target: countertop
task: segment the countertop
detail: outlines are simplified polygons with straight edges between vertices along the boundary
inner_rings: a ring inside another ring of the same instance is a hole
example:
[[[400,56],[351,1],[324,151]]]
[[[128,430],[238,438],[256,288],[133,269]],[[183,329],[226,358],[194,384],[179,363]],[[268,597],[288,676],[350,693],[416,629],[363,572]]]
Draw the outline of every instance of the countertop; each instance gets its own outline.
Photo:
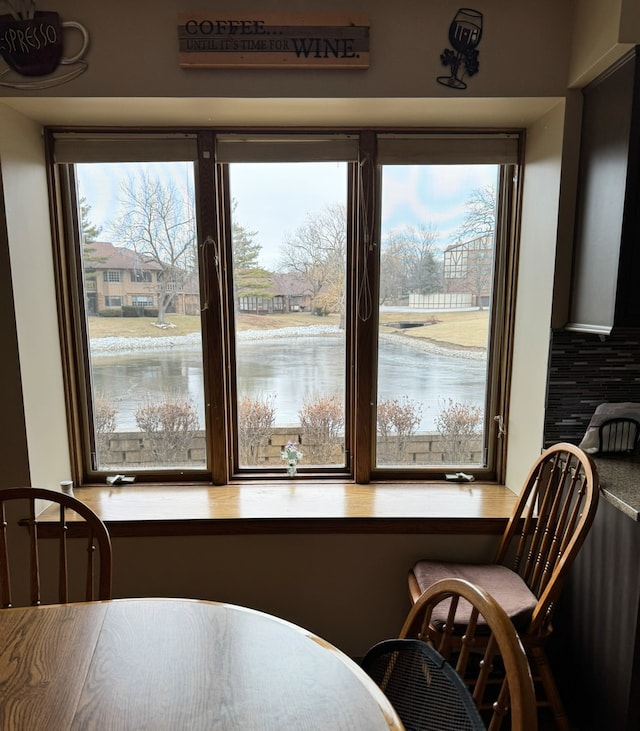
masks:
[[[640,523],[640,455],[635,454],[627,456],[613,457],[594,456],[593,458],[598,470],[600,480],[601,496],[615,507],[635,521]]]

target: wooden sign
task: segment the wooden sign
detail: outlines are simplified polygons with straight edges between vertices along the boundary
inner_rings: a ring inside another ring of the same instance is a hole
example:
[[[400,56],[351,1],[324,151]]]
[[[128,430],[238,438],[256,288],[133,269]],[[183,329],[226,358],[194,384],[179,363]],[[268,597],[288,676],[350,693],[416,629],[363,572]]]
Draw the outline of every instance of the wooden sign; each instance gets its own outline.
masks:
[[[360,15],[317,15],[222,13],[209,14],[194,13],[178,15],[179,65],[185,68],[210,68],[214,67],[237,68],[313,68],[350,69],[369,68],[369,30],[368,19]]]

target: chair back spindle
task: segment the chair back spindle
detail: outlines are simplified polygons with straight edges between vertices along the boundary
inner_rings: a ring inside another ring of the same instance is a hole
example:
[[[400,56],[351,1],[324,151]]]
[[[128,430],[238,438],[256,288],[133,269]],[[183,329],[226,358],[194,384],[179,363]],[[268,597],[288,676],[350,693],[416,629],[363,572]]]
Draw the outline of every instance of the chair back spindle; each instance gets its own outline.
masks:
[[[640,422],[635,419],[627,417],[618,417],[607,419],[602,422],[598,428],[598,453],[605,455],[611,454],[632,453],[636,451],[640,437]]]
[[[508,566],[521,576],[533,593],[541,599],[531,620],[538,631],[544,632],[551,617],[553,605],[559,594],[568,568],[582,545],[596,512],[598,485],[597,475],[590,459],[577,446],[562,444],[550,449],[538,459],[531,470],[497,552],[496,563]],[[513,560],[508,560],[513,551]]]
[[[589,454],[579,447],[566,443],[560,443],[546,449],[535,461],[528,475],[507,525],[494,561],[490,563],[446,562],[421,558],[411,568],[408,579],[411,600],[416,604],[439,580],[457,576],[489,591],[501,605],[516,628],[540,681],[538,704],[551,706],[557,729],[568,730],[566,714],[543,647],[552,631],[551,622],[556,603],[569,570],[586,538],[596,514],[599,498],[599,482],[597,470]],[[447,643],[457,647],[464,643],[464,620],[469,614],[469,607],[460,601],[454,623],[446,613],[446,605],[436,608],[431,616],[429,630],[432,639],[447,634]]]
[[[79,589],[78,598],[85,601],[111,598],[112,553],[110,537],[105,525],[91,509],[75,497],[45,489],[27,488],[0,489],[0,607],[5,608],[15,606],[16,599],[12,579],[12,570],[16,571],[25,562],[28,566],[28,602],[34,606],[43,603],[43,567],[57,562],[57,582],[49,585],[56,588],[51,599],[57,603],[67,603],[73,597],[70,588],[71,576],[70,565],[76,565],[70,551],[69,534],[70,524],[67,510],[75,514],[72,520],[75,530],[82,534],[79,543],[86,537],[86,562],[82,561],[85,579],[73,585]],[[57,521],[46,520],[46,529],[36,514],[36,500],[44,500],[59,504]],[[26,542],[19,539],[23,529],[27,531]],[[57,541],[57,551],[50,551],[53,541]],[[9,550],[10,536],[14,536],[15,540],[11,540],[13,551]],[[28,553],[28,561],[24,558],[23,553]],[[23,548],[17,545],[21,541]]]
[[[450,664],[464,681],[487,728],[494,731],[500,728],[505,718],[510,717],[512,731],[534,731],[537,727],[535,692],[531,673],[525,651],[515,628],[504,610],[488,592],[469,582],[456,578],[439,580],[425,591],[411,609],[399,634],[400,639],[415,638],[432,646]],[[444,625],[433,631],[433,609],[445,602],[449,602]],[[463,604],[467,607],[464,626],[460,627],[456,615]],[[456,728],[456,726],[442,725],[442,729]]]

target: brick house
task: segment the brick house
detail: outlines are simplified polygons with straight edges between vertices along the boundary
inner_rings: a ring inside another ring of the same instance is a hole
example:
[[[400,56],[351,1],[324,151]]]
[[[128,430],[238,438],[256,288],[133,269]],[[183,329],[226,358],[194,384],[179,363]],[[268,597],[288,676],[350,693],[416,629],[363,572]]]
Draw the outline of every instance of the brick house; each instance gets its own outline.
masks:
[[[271,273],[267,292],[260,296],[240,296],[237,303],[239,312],[248,312],[264,314],[310,311],[312,302],[312,290],[309,284],[299,273]]]
[[[147,261],[133,250],[117,246],[107,242],[91,242],[85,246],[85,281],[88,315],[95,315],[105,311],[129,306],[144,309],[158,309],[158,294],[163,269],[156,261]],[[168,311],[178,314],[196,315],[200,308],[199,289],[197,275],[187,277],[182,287],[176,291]]]

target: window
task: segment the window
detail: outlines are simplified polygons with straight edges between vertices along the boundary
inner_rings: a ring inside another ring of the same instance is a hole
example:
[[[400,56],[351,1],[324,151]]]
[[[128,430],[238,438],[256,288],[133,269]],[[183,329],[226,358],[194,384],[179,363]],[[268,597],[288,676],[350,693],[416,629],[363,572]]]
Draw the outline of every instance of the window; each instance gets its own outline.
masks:
[[[496,230],[496,195],[498,188],[499,165],[385,165],[382,172],[382,222],[378,346],[377,415],[377,465],[476,467],[486,467],[486,404],[489,382],[489,330]],[[416,206],[423,208],[417,217]]]
[[[105,283],[114,282],[121,282],[121,271],[104,271],[103,274],[103,280]]]
[[[506,417],[510,333],[516,271],[513,221],[519,140],[516,133],[487,134],[291,133],[51,133],[57,195],[66,215],[59,232],[61,261],[68,263],[61,281],[61,298],[75,335],[69,341],[69,403],[81,406],[69,414],[77,463],[85,480],[102,478],[106,472],[135,473],[138,480],[211,480],[220,485],[234,478],[281,478],[287,473],[281,451],[291,441],[301,453],[295,470],[301,478],[443,479],[446,472],[463,469],[479,477],[497,478],[503,454],[498,425]],[[97,312],[94,271],[102,267],[104,284],[98,286],[105,308],[122,305],[122,317],[106,317]],[[100,290],[129,270],[118,297]],[[88,239],[95,230],[110,231],[108,244]]]
[[[304,468],[345,469],[348,449],[345,439],[346,405],[346,337],[345,318],[348,162],[231,162],[228,166],[232,240],[232,286],[235,308],[235,355],[238,468],[281,466],[281,451],[288,442],[294,442],[302,453]],[[256,207],[256,181],[271,181],[273,188],[268,208]],[[300,314],[299,300],[306,302],[306,312]]]
[[[271,298],[259,297],[242,295],[238,294],[237,301],[237,305],[238,311],[245,312],[266,313],[273,309],[278,308]]]
[[[153,277],[151,271],[136,270],[132,270],[130,273],[131,282],[153,282]]]

